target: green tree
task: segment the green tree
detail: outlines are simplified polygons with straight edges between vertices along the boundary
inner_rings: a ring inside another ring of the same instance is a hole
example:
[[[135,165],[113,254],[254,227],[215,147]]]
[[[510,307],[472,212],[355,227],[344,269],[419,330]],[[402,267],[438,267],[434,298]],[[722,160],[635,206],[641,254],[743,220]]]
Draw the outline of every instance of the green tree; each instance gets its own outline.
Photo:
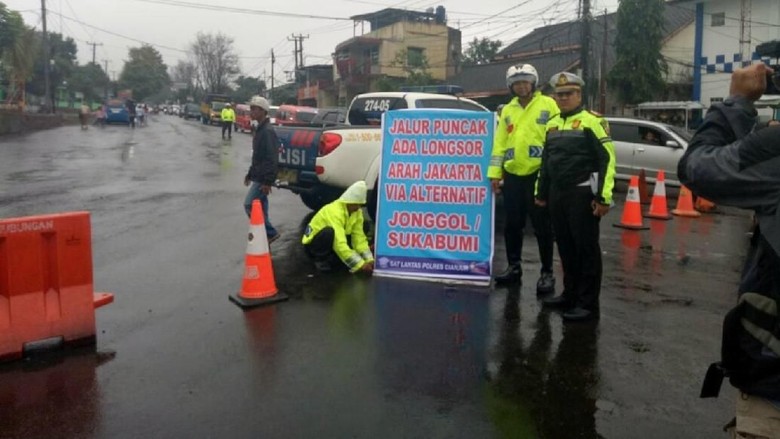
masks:
[[[233,97],[236,102],[247,102],[254,95],[263,95],[266,89],[265,81],[255,77],[243,76],[243,75],[236,78],[236,89],[233,94]]]
[[[52,97],[56,95],[56,87],[67,86],[67,82],[73,70],[77,65],[77,47],[75,41],[70,37],[63,39],[62,35],[58,33],[48,33],[49,44],[50,80],[52,87]],[[44,64],[44,60],[39,50],[37,52],[33,72],[33,77],[27,87],[27,91],[36,95],[41,96],[45,95]],[[40,47],[42,40],[42,34],[36,31],[35,36],[36,44]]]
[[[468,45],[468,47],[463,51],[462,58],[462,64],[466,66],[471,65],[479,65],[489,63],[496,54],[502,45],[501,40],[491,40],[486,37],[479,39],[476,36]]]
[[[158,93],[163,89],[169,87],[171,82],[167,72],[167,67],[163,62],[161,54],[155,49],[147,44],[137,48],[131,48],[129,51],[129,60],[125,62],[124,66],[119,79],[120,88],[132,89],[134,99],[140,101]]]
[[[667,65],[661,53],[663,34],[663,22],[664,0],[621,0],[617,13],[617,34],[615,40],[616,62],[607,77],[609,87],[616,91],[620,100],[626,104],[634,104],[650,100],[656,95],[662,94],[664,90],[663,74],[667,72]]]
[[[85,101],[91,102],[94,101],[101,101],[110,82],[110,79],[103,69],[97,63],[89,63],[85,65],[78,66],[74,69],[68,82],[70,91],[83,93]]]
[[[18,38],[19,34],[24,26],[22,18],[18,12],[8,9],[4,3],[0,2],[0,55],[7,49],[13,46],[13,45]]]
[[[401,85],[416,86],[430,85],[436,82],[428,71],[429,67],[428,59],[422,51],[416,50],[402,49],[396,53],[395,57],[391,64],[397,67],[401,67],[405,73],[405,78]]]
[[[21,15],[16,12],[6,9],[4,4],[0,3],[0,78],[8,78],[8,94],[14,102],[24,102],[23,94],[25,87],[25,82],[32,78],[34,63],[39,49],[34,30],[24,25]]]
[[[201,82],[207,91],[221,93],[227,91],[229,82],[239,73],[238,58],[233,48],[233,39],[221,33],[214,35],[199,32],[190,47]]]

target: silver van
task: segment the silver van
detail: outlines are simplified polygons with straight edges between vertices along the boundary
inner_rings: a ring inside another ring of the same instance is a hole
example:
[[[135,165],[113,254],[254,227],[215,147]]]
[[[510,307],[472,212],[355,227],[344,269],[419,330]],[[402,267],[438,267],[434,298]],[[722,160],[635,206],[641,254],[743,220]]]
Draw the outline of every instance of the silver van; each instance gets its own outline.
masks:
[[[632,176],[638,175],[641,169],[645,170],[647,182],[654,182],[658,171],[662,169],[665,173],[665,184],[672,186],[680,186],[677,174],[677,164],[692,137],[692,133],[678,127],[659,122],[641,119],[607,116],[606,118],[609,124],[611,137],[615,146],[616,162],[616,178],[626,180]]]

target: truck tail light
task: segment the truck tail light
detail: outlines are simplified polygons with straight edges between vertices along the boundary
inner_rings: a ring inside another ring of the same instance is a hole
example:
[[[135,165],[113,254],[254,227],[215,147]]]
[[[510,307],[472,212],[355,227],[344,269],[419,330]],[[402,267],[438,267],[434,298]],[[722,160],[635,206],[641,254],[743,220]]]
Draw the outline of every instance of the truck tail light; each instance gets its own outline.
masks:
[[[322,134],[320,138],[319,149],[319,156],[324,156],[330,153],[336,149],[340,145],[342,141],[342,137],[340,134],[327,132]]]

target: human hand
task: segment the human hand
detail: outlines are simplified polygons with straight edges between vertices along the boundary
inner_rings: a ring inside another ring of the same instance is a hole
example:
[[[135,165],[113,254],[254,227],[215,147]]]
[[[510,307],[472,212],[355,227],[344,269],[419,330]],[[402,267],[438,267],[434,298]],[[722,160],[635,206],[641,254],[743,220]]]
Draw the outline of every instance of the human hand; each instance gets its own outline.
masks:
[[[262,185],[261,188],[261,192],[265,195],[269,195],[272,191],[272,187],[269,185]]]
[[[599,203],[594,200],[593,202],[592,200],[591,206],[593,209],[593,215],[598,217],[600,218],[604,216],[609,212],[611,206]]]
[[[545,207],[547,206],[547,202],[545,200],[535,199],[534,202],[536,206],[541,207]]]
[[[244,179],[244,184],[245,186],[249,186],[250,182],[250,180],[248,176],[247,175]]]
[[[767,85],[768,75],[772,74],[773,70],[764,64],[759,62],[748,67],[735,70],[732,75],[729,92],[731,96],[740,96],[752,101],[758,100],[762,96],[766,89]]]
[[[368,273],[372,273],[374,268],[374,263],[372,262],[367,262],[361,267],[360,271]]]
[[[492,189],[494,193],[499,194],[501,191],[501,187],[500,185],[501,179],[490,179]]]

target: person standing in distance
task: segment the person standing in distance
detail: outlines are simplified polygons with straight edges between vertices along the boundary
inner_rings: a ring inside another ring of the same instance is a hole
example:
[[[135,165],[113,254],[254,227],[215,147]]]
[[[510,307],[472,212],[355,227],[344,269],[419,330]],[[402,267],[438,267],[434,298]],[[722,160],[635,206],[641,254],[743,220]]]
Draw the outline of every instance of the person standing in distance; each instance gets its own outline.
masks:
[[[530,63],[510,67],[506,73],[506,85],[514,96],[511,101],[502,108],[495,136],[488,173],[494,193],[503,193],[504,199],[505,228],[504,235],[508,267],[504,272],[495,276],[496,284],[506,284],[520,282],[522,275],[521,261],[524,229],[527,217],[530,216],[537,240],[541,264],[541,275],[537,282],[537,293],[554,293],[555,283],[552,266],[553,254],[553,238],[549,209],[534,205],[534,192],[542,156],[547,122],[560,112],[554,100],[537,90],[538,76],[536,69]],[[505,183],[500,186],[501,179]]]
[[[261,202],[267,236],[269,245],[280,237],[279,232],[274,228],[269,219],[269,207],[268,196],[271,192],[277,175],[279,142],[275,132],[269,123],[268,114],[271,104],[262,96],[253,96],[250,100],[250,118],[258,122],[252,141],[252,158],[251,165],[244,179],[244,186],[250,186],[244,202],[244,206],[247,216],[251,217],[251,208],[253,200],[257,199]]]
[[[585,82],[578,76],[568,72],[561,72],[551,78],[550,83],[555,89],[554,96],[562,113],[552,118],[547,126],[547,133],[535,202],[542,206],[549,205],[555,235],[564,273],[564,289],[561,295],[543,300],[544,305],[564,309],[563,318],[567,321],[587,320],[599,317],[599,301],[602,273],[602,258],[599,243],[599,219],[608,213],[612,204],[612,194],[615,172],[615,155],[607,121],[600,115],[583,108],[581,90]]]
[[[701,397],[717,396],[723,377],[728,376],[732,385],[738,389],[735,420],[727,427],[732,430],[732,437],[741,438],[765,439],[780,438],[780,126],[770,126],[757,130],[757,112],[753,104],[767,91],[767,77],[775,72],[761,62],[735,70],[731,78],[729,96],[721,103],[713,103],[678,164],[679,180],[695,193],[719,204],[753,210],[757,221],[738,290],[738,304],[726,314],[723,325],[720,363],[713,364],[707,374]]]
[[[222,139],[225,140],[225,132],[227,131],[228,135],[228,139],[232,139],[232,128],[235,121],[235,113],[230,103],[227,103],[221,111],[220,116],[222,127]]]

